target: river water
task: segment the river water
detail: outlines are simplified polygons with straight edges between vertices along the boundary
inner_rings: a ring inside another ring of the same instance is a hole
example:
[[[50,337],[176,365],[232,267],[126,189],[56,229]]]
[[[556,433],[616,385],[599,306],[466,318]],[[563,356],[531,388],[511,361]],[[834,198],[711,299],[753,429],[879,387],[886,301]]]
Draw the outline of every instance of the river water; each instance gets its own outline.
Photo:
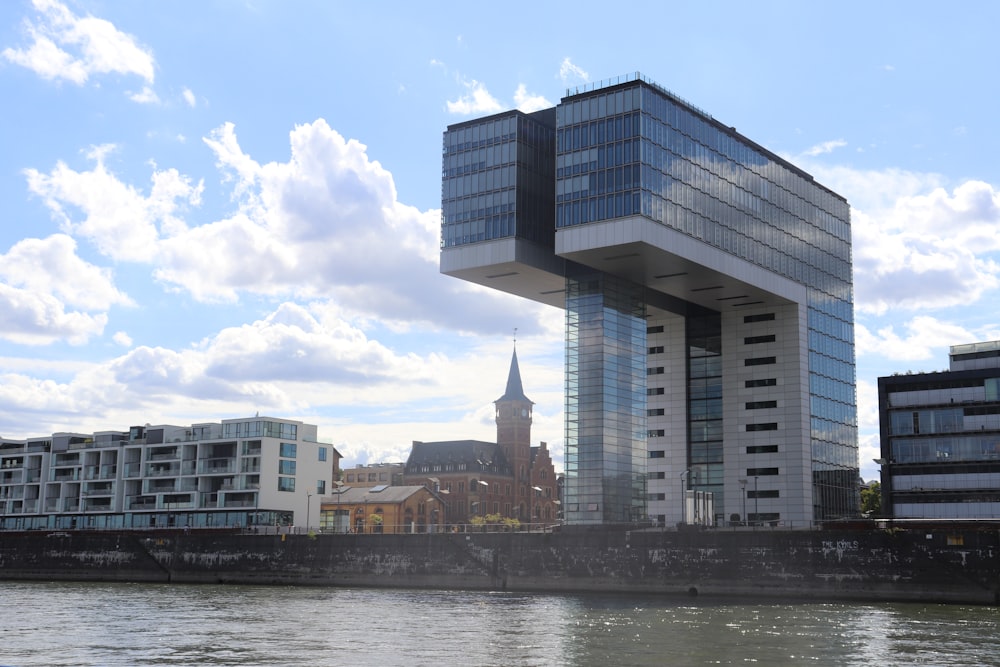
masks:
[[[19,667],[98,666],[310,666],[373,665],[378,667],[575,665],[600,667],[670,665],[892,665],[1000,665],[1000,608],[910,604],[793,604],[655,597],[282,587],[0,582],[0,664]]]

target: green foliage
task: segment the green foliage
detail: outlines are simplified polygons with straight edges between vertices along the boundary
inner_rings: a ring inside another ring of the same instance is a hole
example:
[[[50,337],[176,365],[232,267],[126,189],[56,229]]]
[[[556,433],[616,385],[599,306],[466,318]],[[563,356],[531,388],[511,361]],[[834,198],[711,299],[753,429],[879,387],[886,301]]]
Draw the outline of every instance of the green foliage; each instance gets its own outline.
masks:
[[[861,510],[863,515],[867,517],[876,517],[881,515],[881,490],[879,482],[872,482],[868,487],[861,490]]]

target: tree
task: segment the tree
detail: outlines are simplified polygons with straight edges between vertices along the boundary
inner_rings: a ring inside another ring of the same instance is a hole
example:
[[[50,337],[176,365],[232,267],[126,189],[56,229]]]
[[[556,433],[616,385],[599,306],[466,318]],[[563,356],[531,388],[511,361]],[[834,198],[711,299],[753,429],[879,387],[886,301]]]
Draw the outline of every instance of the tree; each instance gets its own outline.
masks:
[[[880,483],[876,481],[869,484],[861,490],[861,505],[862,514],[867,517],[875,517],[881,515],[881,492]]]

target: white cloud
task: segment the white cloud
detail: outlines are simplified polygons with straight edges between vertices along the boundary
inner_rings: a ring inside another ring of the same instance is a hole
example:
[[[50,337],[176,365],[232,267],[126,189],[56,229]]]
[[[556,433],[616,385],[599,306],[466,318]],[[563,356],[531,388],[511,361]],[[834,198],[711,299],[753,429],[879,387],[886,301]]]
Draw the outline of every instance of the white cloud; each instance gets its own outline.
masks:
[[[158,104],[160,101],[159,97],[151,87],[145,86],[139,93],[130,93],[128,98],[133,101],[142,104]]]
[[[22,413],[38,410],[40,414],[23,420],[26,435],[37,435],[58,430],[100,430],[147,422],[184,424],[255,412],[294,416],[321,424],[321,437],[331,438],[351,457],[367,457],[369,451],[376,460],[407,452],[412,439],[492,438],[491,401],[502,393],[510,354],[509,343],[497,345],[496,339],[452,347],[451,355],[398,353],[341,317],[341,312],[327,301],[306,306],[285,302],[256,322],[224,329],[194,345],[181,349],[140,346],[106,361],[74,367],[65,382],[35,380],[27,374],[29,368],[0,360],[9,371],[0,378],[0,409],[8,429],[20,423]],[[535,435],[557,449],[562,427],[560,410],[562,401],[561,346],[537,339],[519,339],[518,350],[526,392],[537,402]],[[553,353],[557,362],[535,363],[536,355]],[[126,335],[115,335],[120,345],[130,341]]]
[[[104,155],[113,147],[103,146],[93,149],[87,156],[97,163],[91,171],[76,172],[60,161],[48,175],[32,169],[25,170],[30,191],[42,198],[68,234],[85,237],[93,242],[101,253],[116,260],[129,261],[147,261],[154,252],[159,235],[157,224],[166,233],[176,233],[185,226],[176,215],[184,205],[198,206],[204,184],[193,185],[187,178],[172,170],[154,172],[149,196],[123,183],[104,166]]]
[[[578,82],[583,83],[590,81],[590,75],[584,70],[571,62],[571,60],[567,55],[561,63],[559,75],[562,82],[567,85]]]
[[[1,54],[9,61],[27,68],[48,80],[66,80],[79,85],[85,84],[92,75],[112,73],[137,75],[149,84],[154,82],[155,63],[151,52],[137,43],[134,37],[117,29],[111,22],[91,16],[79,17],[57,0],[34,0],[33,5],[38,14],[37,22],[25,20],[25,30],[32,43],[25,49],[6,48]],[[149,93],[143,92],[139,101],[149,101]]]
[[[514,99],[516,108],[523,112],[528,113],[556,106],[543,96],[539,95],[528,95],[525,84],[520,84],[517,89],[514,95]]]
[[[78,346],[102,333],[108,319],[106,311],[114,305],[132,305],[131,299],[114,286],[111,272],[88,263],[77,257],[75,241],[66,235],[54,235],[45,239],[25,239],[14,245],[6,254],[0,255],[0,323],[0,338],[17,343],[31,345],[46,345],[62,340]]]
[[[131,299],[115,287],[111,271],[86,262],[76,255],[76,243],[70,236],[59,234],[43,239],[24,239],[13,246],[6,254],[0,255],[0,280],[11,286],[22,288],[34,293],[53,295],[68,305],[89,310],[106,310],[114,305],[132,305]]]
[[[483,114],[496,113],[503,109],[502,105],[489,93],[484,84],[477,81],[463,81],[462,84],[468,92],[455,101],[445,102],[448,113],[467,115],[476,113]]]
[[[832,152],[837,148],[843,147],[847,145],[846,141],[840,139],[827,141],[807,149],[804,154],[808,156],[815,156]]]
[[[17,288],[0,282],[0,310],[5,314],[0,320],[0,338],[19,344],[30,345],[47,345],[63,339],[73,345],[81,345],[87,342],[91,337],[102,333],[108,319],[105,313],[92,314],[78,311],[67,312],[63,303],[50,295]]]
[[[124,347],[131,347],[133,344],[133,340],[126,332],[122,331],[118,331],[112,336],[112,340],[117,344]]]
[[[890,324],[871,332],[864,324],[855,324],[855,344],[856,352],[859,357],[865,355],[893,361],[926,362],[940,364],[942,360],[937,355],[938,350],[955,344],[977,340],[976,334],[961,326],[950,323],[931,316],[921,315],[900,323],[902,331]],[[942,370],[938,365],[931,368],[908,368],[903,370],[925,371]]]
[[[928,194],[900,197],[892,208],[870,215],[859,211],[854,216],[854,261],[857,305],[860,311],[881,314],[891,308],[924,309],[973,304],[1000,285],[1000,263],[996,254],[1000,248],[1000,194],[987,184],[970,180],[949,193],[939,188]]]
[[[184,88],[182,92],[182,96],[185,102],[192,108],[196,107],[197,100],[193,92],[189,88]]]

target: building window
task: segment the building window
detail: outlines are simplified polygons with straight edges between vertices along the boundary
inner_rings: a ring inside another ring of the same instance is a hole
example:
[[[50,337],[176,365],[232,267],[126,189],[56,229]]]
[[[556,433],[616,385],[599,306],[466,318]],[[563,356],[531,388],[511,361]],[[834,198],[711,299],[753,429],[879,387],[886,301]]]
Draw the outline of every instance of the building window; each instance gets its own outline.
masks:
[[[352,473],[348,473],[346,477],[347,477],[346,482],[350,483],[355,481],[355,475]]]
[[[326,492],[326,480],[318,480],[316,486],[316,493],[319,495],[324,495]]]
[[[665,493],[647,493],[647,500],[654,501],[661,501],[665,500]]]
[[[664,332],[664,328],[661,324],[660,326],[653,326],[647,327],[647,334],[662,333]]]
[[[369,472],[367,476],[367,481],[372,482],[378,481],[377,480],[377,474],[373,472]]]
[[[647,431],[647,437],[662,437],[666,434],[664,429],[653,429]]]
[[[649,450],[649,458],[665,458],[665,450]]]
[[[658,395],[664,395],[664,387],[656,387],[654,388],[647,388],[647,396]]]
[[[770,386],[777,386],[776,378],[768,378],[764,379],[745,380],[745,388],[765,387]]]
[[[647,416],[664,416],[664,408],[657,408],[655,409],[647,409]]]
[[[748,410],[758,409],[777,408],[777,400],[767,400],[769,401],[764,401],[746,402],[744,407]]]
[[[746,446],[746,454],[776,453],[778,452],[778,445],[758,445],[756,446]]]
[[[658,375],[664,373],[664,367],[652,367],[647,369],[647,375]]]
[[[744,360],[744,366],[754,366],[776,364],[776,357],[772,356],[767,357],[749,358]]]
[[[665,472],[661,471],[655,472],[647,472],[647,479],[665,479]]]
[[[772,321],[776,318],[774,313],[763,313],[765,314],[749,315],[744,317],[744,323],[750,323],[768,321]]]
[[[659,354],[664,352],[664,346],[652,346],[648,348],[648,354]]]
[[[295,492],[295,477],[278,477],[278,491],[287,492]]]
[[[296,475],[296,461],[279,460],[279,474],[284,475]]]
[[[297,445],[293,443],[281,443],[280,446],[279,456],[285,458],[296,458]]]
[[[748,477],[767,476],[774,476],[779,474],[779,471],[777,467],[767,467],[765,468],[748,468],[746,473]]]
[[[379,475],[379,481],[388,481],[388,474],[384,472],[380,472]]]
[[[744,344],[746,345],[764,343],[775,342],[776,337],[773,333],[768,335],[764,335],[747,337],[744,338]]]
[[[318,461],[327,461],[327,448],[321,446],[318,450]]]
[[[465,489],[465,482],[463,481],[459,481],[457,487],[458,485],[458,492],[460,493],[464,493]]]
[[[777,490],[749,490],[747,493],[747,497],[752,499],[767,498],[779,498],[781,493]]]
[[[775,431],[778,427],[777,423],[758,423],[754,424],[746,424],[746,432],[767,431]]]

